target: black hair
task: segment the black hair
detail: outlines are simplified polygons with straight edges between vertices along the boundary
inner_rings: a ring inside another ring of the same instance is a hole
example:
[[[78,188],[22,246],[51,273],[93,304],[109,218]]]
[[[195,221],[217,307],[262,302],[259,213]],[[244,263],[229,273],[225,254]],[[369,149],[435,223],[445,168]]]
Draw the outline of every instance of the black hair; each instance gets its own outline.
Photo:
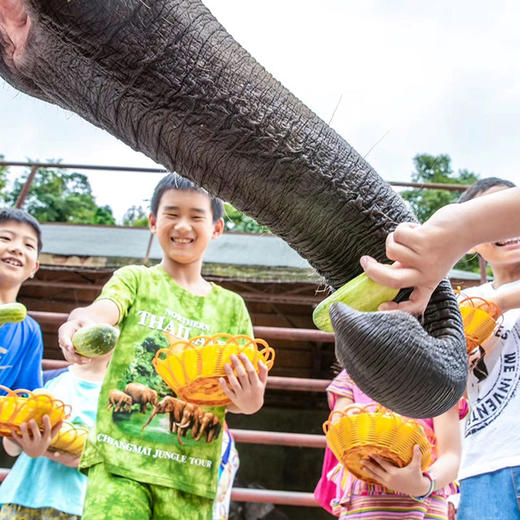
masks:
[[[172,172],[164,176],[159,182],[155,188],[151,201],[151,211],[154,216],[157,216],[158,211],[161,199],[164,193],[169,190],[190,191],[195,191],[207,195],[210,200],[211,209],[214,223],[224,216],[224,206],[222,201],[218,198],[212,196],[207,191],[176,173]]]
[[[20,209],[14,208],[6,208],[4,209],[0,209],[0,223],[7,222],[16,222],[26,224],[30,226],[35,232],[37,239],[38,255],[41,251],[42,247],[41,228],[37,220],[32,216],[26,212]]]
[[[481,179],[476,182],[470,187],[465,191],[461,195],[457,202],[462,203],[471,200],[482,193],[494,187],[501,186],[508,188],[512,188],[516,186],[514,183],[508,180],[495,177],[490,177]]]

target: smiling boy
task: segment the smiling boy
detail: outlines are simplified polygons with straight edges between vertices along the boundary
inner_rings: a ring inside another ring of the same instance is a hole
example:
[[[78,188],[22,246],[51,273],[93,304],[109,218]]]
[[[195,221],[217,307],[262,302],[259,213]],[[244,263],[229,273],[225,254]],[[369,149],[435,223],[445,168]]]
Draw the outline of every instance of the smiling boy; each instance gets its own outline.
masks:
[[[153,267],[127,266],[115,272],[97,300],[88,307],[74,310],[59,331],[60,344],[67,359],[77,362],[88,362],[74,351],[70,338],[79,328],[101,322],[119,326],[121,332],[100,396],[95,437],[90,437],[80,467],[89,468],[89,480],[83,520],[132,518],[138,520],[169,518],[206,520],[212,518],[226,433],[223,428],[226,407],[203,408],[216,420],[217,427],[208,437],[197,440],[189,434],[183,438],[170,432],[165,404],[174,397],[152,368],[151,361],[158,349],[168,347],[168,337],[174,336],[185,339],[220,333],[252,335],[252,325],[244,302],[240,296],[205,280],[201,273],[204,253],[210,241],[221,236],[224,227],[222,202],[176,174],[169,174],[160,181],[153,194],[149,219],[150,230],[156,235],[163,253],[161,263]],[[259,374],[247,359],[232,357],[233,369],[228,365],[226,369],[229,383],[221,382],[222,388],[232,401],[226,411],[250,414],[262,407],[268,368],[259,363]],[[111,392],[123,392],[139,383],[145,403],[143,413],[135,409],[125,414],[107,408]],[[149,404],[159,413],[146,422],[150,415]]]
[[[39,267],[38,256],[42,246],[41,237],[41,232],[38,222],[30,215],[20,209],[2,209],[0,213],[0,304],[6,304],[15,302],[22,283],[29,278],[33,277]],[[41,362],[43,350],[42,334],[39,325],[28,315],[24,320],[18,323],[6,323],[0,327],[0,384],[11,389],[18,389],[22,388],[32,390],[42,386],[41,371]],[[0,394],[6,393],[0,390]]]

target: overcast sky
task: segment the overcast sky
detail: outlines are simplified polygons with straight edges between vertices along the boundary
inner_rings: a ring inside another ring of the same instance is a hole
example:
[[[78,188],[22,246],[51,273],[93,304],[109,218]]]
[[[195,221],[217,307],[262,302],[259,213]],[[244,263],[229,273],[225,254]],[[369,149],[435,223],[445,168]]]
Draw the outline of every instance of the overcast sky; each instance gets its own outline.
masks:
[[[465,168],[484,176],[502,176],[520,183],[519,137],[520,127],[520,1],[441,0],[430,2],[410,0],[312,0],[264,0],[260,2],[232,0],[206,0],[206,5],[235,38],[270,72],[322,118],[329,121],[341,97],[331,125],[367,159],[385,180],[410,180],[413,156],[419,153],[450,154],[454,169]],[[0,105],[2,109],[0,152],[10,161],[59,159],[71,163],[137,166],[155,166],[152,161],[70,113],[17,92],[0,80]],[[155,174],[89,173],[98,204],[109,204],[119,219],[130,205],[142,203],[158,179]]]

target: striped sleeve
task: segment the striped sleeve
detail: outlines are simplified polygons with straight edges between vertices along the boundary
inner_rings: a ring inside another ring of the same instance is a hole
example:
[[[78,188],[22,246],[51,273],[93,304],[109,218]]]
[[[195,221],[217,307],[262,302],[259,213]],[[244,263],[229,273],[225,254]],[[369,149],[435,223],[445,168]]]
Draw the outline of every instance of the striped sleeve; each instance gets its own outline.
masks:
[[[353,387],[354,383],[346,371],[347,370],[342,370],[333,380],[327,388],[327,393],[329,406],[331,410],[334,408],[336,402],[339,397],[346,397],[354,401]]]

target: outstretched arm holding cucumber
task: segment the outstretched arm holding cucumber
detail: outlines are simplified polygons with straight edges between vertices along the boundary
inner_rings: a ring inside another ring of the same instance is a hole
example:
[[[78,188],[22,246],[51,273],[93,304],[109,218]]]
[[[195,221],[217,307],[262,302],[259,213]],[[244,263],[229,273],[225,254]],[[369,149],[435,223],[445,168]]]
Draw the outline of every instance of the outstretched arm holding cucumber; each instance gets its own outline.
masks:
[[[394,269],[387,269],[370,256],[363,256],[360,261],[363,268],[369,277],[380,284],[395,288],[414,287],[409,300],[400,303],[388,302],[380,305],[380,310],[403,310],[416,314],[423,313],[433,291],[457,261],[474,246],[483,243],[510,238],[520,235],[520,188],[511,188],[476,198],[460,204],[451,204],[440,209],[424,224],[407,223],[401,224],[387,237],[386,248],[387,257],[394,262]]]
[[[73,344],[72,338],[76,332],[83,328],[98,324],[116,325],[119,320],[119,310],[117,306],[113,301],[106,299],[94,301],[90,306],[74,309],[69,316],[68,321],[61,325],[59,329],[58,336],[59,345],[66,360],[72,363],[83,364],[90,362],[90,358],[78,354]]]

